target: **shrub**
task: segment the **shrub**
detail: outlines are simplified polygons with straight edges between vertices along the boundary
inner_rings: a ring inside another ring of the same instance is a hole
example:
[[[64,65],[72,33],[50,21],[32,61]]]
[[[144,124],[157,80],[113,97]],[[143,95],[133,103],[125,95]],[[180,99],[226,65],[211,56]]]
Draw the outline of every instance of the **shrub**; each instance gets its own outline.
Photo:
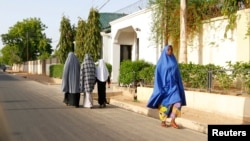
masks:
[[[126,85],[128,85],[134,82],[137,83],[133,85],[135,85],[142,79],[139,74],[143,69],[150,66],[151,64],[146,62],[143,60],[133,61],[133,62],[130,60],[126,60],[122,62],[121,63],[119,78],[119,83]]]
[[[150,66],[143,68],[139,73],[139,77],[143,82],[144,84],[142,85],[153,85],[154,81],[154,74],[155,68],[156,66],[152,64],[150,64]]]
[[[50,68],[50,77],[58,78],[62,78],[63,71],[64,65],[62,64],[54,64],[56,65],[51,65]]]
[[[106,63],[107,68],[109,72],[111,78],[112,69],[112,65],[108,63]]]

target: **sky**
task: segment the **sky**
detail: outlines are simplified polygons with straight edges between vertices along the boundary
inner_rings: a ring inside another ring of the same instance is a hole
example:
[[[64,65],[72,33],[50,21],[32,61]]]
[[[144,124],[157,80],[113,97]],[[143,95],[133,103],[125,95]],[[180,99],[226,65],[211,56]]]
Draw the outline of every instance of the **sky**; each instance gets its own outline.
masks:
[[[140,0],[0,0],[0,35],[8,33],[8,30],[13,26],[19,21],[20,22],[25,19],[34,18],[40,18],[41,22],[47,26],[44,32],[45,32],[47,37],[52,39],[52,44],[53,50],[58,42],[60,35],[59,29],[61,20],[63,16],[67,17],[70,21],[73,26],[73,24],[77,25],[78,19],[80,16],[83,20],[87,20],[90,9],[92,7],[99,9],[99,12],[114,12],[132,4]],[[3,46],[1,38],[0,43],[0,50]]]

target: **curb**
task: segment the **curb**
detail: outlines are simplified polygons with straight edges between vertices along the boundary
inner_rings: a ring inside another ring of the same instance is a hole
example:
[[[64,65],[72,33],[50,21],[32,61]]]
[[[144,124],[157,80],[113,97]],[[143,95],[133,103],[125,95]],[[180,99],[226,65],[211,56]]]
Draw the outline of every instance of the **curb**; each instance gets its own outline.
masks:
[[[153,110],[153,113],[151,110],[153,109],[148,109],[148,108],[135,105],[124,102],[111,98],[110,99],[110,104],[114,105],[127,110],[140,114],[154,118],[158,119],[158,115],[155,115],[156,112],[157,114],[157,110]],[[198,122],[186,119],[179,117],[181,118],[177,118],[176,121],[181,127],[190,129],[196,131],[200,132],[201,133],[207,134],[207,129],[208,131],[207,124],[199,123]]]

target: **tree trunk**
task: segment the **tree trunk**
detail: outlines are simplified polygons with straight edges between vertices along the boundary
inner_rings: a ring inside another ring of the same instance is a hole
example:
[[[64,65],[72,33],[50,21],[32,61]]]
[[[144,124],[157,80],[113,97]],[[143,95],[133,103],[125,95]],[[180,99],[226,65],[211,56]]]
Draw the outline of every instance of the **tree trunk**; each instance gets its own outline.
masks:
[[[187,63],[187,49],[186,34],[186,0],[181,0],[181,4],[180,17],[180,33],[181,31],[180,36],[180,47],[179,62],[182,63]]]

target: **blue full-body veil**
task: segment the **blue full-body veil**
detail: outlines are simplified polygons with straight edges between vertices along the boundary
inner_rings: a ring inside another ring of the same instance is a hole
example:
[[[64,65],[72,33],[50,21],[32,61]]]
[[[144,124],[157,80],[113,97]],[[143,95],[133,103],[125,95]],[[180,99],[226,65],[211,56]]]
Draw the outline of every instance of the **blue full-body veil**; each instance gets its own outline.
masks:
[[[153,92],[147,104],[147,107],[155,109],[157,109],[160,105],[168,107],[173,104],[177,102],[180,102],[182,106],[186,105],[186,102],[185,93],[181,77],[180,72],[177,61],[174,55],[167,55],[167,51],[169,47],[170,46],[165,46],[158,61],[156,65],[154,83],[154,87]]]

